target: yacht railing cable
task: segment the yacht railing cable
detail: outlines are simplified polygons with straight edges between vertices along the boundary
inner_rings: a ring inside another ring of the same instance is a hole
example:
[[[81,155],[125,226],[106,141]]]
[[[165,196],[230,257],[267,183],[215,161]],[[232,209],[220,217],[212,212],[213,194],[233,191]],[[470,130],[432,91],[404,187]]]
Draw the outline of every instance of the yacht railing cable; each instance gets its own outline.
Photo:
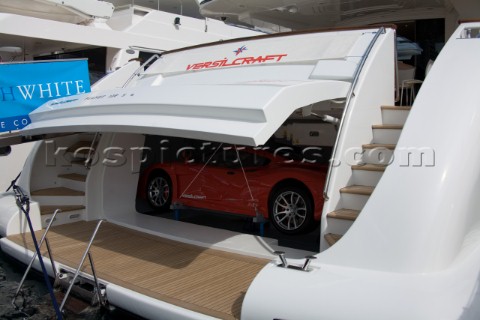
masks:
[[[216,149],[214,152],[205,163],[192,180],[189,184],[184,190],[179,198],[180,200],[184,195],[185,193],[191,186],[201,173],[210,162],[215,155],[218,151],[223,145],[223,143],[221,143]]]
[[[254,197],[248,180],[246,174],[243,164],[241,160],[240,154],[236,145],[234,145],[235,150],[236,152],[237,158],[239,162],[243,175],[244,179],[245,179],[249,194],[251,198],[252,204],[253,205],[257,220],[263,220],[263,216],[259,214],[257,204]]]
[[[17,297],[20,292],[21,289],[27,276],[33,265],[38,254],[35,252],[31,259],[29,264],[21,280],[12,300],[12,306],[13,304],[16,308],[17,307],[15,303]],[[44,240],[46,244],[48,244],[48,242],[47,235],[50,229],[50,228],[55,220],[57,214],[61,210],[57,209],[52,216],[39,243],[39,247],[42,247]],[[53,272],[56,278],[56,269],[49,245],[47,245],[47,247],[52,266]]]
[[[56,315],[56,318],[59,320],[63,319],[63,317],[57,302],[52,286],[50,282],[49,276],[46,269],[35,234],[29,213],[30,213],[30,200],[28,196],[24,192],[21,187],[14,184],[12,187],[15,193],[16,200],[17,204],[21,210],[25,215],[30,231],[35,249],[42,271],[47,288],[49,292]]]
[[[6,193],[7,192],[16,185],[16,183],[20,176],[22,172],[19,172],[19,173],[16,178],[12,181],[11,182],[10,186],[6,189]]]
[[[250,186],[244,169],[240,156],[240,154],[236,145],[234,145],[235,150],[236,152],[237,158],[239,162],[243,174],[244,180],[245,178],[246,183],[249,193],[250,196],[252,201],[254,201],[255,200]]]

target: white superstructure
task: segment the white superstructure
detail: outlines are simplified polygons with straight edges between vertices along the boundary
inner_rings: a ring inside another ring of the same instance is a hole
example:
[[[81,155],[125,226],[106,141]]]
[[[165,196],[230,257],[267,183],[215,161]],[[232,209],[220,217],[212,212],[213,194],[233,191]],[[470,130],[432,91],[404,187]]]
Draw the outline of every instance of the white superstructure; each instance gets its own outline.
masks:
[[[273,0],[258,1],[252,0],[198,0],[200,5],[200,12],[205,16],[224,19],[233,23],[240,23],[262,27],[278,32],[285,28],[296,30],[311,28],[349,27],[388,22],[402,24],[413,20],[444,19],[446,39],[451,35],[456,28],[458,20],[478,19],[478,13],[480,9],[480,5],[477,1],[457,0],[438,1],[434,0],[415,1],[409,0],[405,1],[395,0],[327,0],[323,1],[307,0],[298,1],[288,0],[280,2]]]
[[[480,22],[462,23],[452,35],[427,76],[412,106],[394,106],[398,89],[394,28],[376,26],[319,32],[310,31],[226,41],[158,54],[152,64],[136,69],[131,63],[117,71],[121,81],[112,74],[99,83],[99,91],[50,101],[31,114],[32,124],[19,133],[1,141],[3,145],[18,143],[22,140],[52,138],[37,143],[17,184],[31,197],[30,216],[36,230],[43,229],[53,217],[52,207],[64,208],[55,221],[57,235],[64,236],[62,246],[71,238],[78,248],[78,239],[72,229],[102,219],[113,225],[141,232],[150,240],[161,238],[195,245],[202,250],[180,262],[169,260],[169,256],[186,249],[177,244],[164,252],[144,252],[125,256],[121,248],[102,247],[107,241],[98,244],[97,253],[107,249],[109,259],[126,259],[125,268],[132,267],[151,276],[138,282],[118,281],[118,270],[102,270],[102,282],[109,302],[147,318],[204,319],[218,318],[273,319],[479,319],[480,222],[477,212],[480,183],[477,170],[480,154],[475,145],[479,138],[478,113],[480,102],[477,88],[480,71]],[[255,146],[263,144],[287,121],[304,117],[312,122],[314,114],[328,120],[337,132],[325,190],[325,201],[320,231],[320,252],[305,252],[284,247],[272,239],[211,228],[139,213],[135,207],[145,134],[197,139]],[[17,234],[26,233],[25,221],[12,193],[4,193],[0,198],[0,229],[2,250],[22,261],[32,254],[23,248]],[[232,290],[238,285],[234,277],[247,268],[244,264],[201,265],[199,261],[205,252],[213,249],[252,257],[268,259],[246,290],[236,297]],[[187,293],[176,287],[171,275],[182,268],[195,267],[183,275],[199,286],[217,281],[212,291]],[[57,268],[67,272],[75,269],[63,255]],[[74,165],[83,155],[79,150],[88,150],[87,167]],[[286,260],[273,257],[276,250],[286,250]],[[201,297],[214,297],[211,302],[200,304]],[[233,297],[230,305],[220,301],[221,297]],[[217,274],[203,277],[209,269],[219,270]],[[164,267],[163,274],[157,275],[156,266]],[[173,292],[162,291],[166,282]]]
[[[55,0],[24,0],[20,1],[0,0],[0,62],[19,61],[26,61],[57,58],[87,57],[92,60],[90,70],[93,76],[92,81],[96,80],[108,72],[113,72],[131,60],[139,57],[140,52],[163,51],[204,43],[233,38],[251,36],[259,33],[250,30],[226,25],[220,21],[209,19],[200,19],[171,13],[118,1],[114,4],[104,1],[90,0],[86,1],[80,0],[59,1]],[[13,154],[19,160],[12,162],[4,158],[0,159],[0,190],[5,190],[21,169],[25,158],[32,147],[26,145],[13,147]],[[175,26],[175,18],[180,22]]]

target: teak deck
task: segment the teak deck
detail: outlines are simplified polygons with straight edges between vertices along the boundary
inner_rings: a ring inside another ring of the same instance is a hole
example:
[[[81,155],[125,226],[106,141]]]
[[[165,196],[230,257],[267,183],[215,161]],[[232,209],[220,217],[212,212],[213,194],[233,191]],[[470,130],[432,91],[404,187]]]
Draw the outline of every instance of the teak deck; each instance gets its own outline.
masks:
[[[91,250],[97,274],[99,278],[140,293],[181,307],[223,319],[239,319],[243,298],[252,280],[268,261],[264,260],[186,244],[142,233],[107,222],[103,222],[96,237]],[[85,250],[97,222],[79,222],[50,228],[48,237],[55,260],[76,269]],[[7,238],[18,244],[33,248],[30,234],[11,236]],[[91,274],[88,261],[86,261],[82,270]],[[36,234],[40,240],[43,230]]]

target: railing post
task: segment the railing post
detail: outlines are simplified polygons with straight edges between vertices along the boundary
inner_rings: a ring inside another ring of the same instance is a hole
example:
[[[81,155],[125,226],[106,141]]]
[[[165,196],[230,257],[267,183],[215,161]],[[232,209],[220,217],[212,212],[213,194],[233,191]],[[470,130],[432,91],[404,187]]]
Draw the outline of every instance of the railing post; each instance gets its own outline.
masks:
[[[44,264],[43,260],[33,227],[30,217],[30,200],[28,196],[24,192],[20,186],[13,185],[13,189],[15,193],[17,204],[21,210],[25,215],[32,238],[33,243],[37,254],[42,271],[47,288],[58,320],[64,319],[58,306],[48,274]]]
[[[50,247],[48,243],[47,234],[49,231],[57,214],[61,210],[57,209],[52,216],[50,221],[47,226],[43,235],[39,243],[39,249],[42,246],[44,241],[45,241],[47,245],[47,249],[51,262],[54,275],[56,278],[56,270],[51,251]],[[37,251],[35,251],[33,256],[32,257],[22,278],[16,291],[13,298],[12,303],[15,307],[15,302],[16,298],[18,295],[35,260],[37,256]]]
[[[130,76],[122,87],[123,88],[125,88],[135,76],[139,74],[142,69],[151,62],[155,60],[160,58],[160,55],[156,54],[152,56],[138,68],[137,69],[134,73]]]
[[[65,304],[67,300],[75,282],[75,281],[79,274],[85,260],[88,254],[92,244],[99,229],[101,224],[104,220],[100,220],[97,224],[97,225],[94,231],[85,251],[83,255],[79,265],[74,276],[71,280],[70,284],[68,288],[64,298],[60,306],[60,310],[63,310]]]

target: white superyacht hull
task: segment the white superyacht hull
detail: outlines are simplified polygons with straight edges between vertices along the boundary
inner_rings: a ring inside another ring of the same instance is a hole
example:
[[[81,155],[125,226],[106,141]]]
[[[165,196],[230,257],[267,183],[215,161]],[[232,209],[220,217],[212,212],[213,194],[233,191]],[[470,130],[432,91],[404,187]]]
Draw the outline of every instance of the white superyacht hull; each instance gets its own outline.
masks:
[[[265,264],[248,287],[239,313],[233,312],[230,316],[245,319],[317,318],[419,319],[443,317],[473,319],[478,318],[476,285],[479,266],[476,207],[477,175],[462,168],[475,168],[478,155],[457,142],[464,139],[471,147],[479,136],[476,124],[478,102],[475,87],[479,66],[478,22],[461,25],[443,51],[425,82],[399,134],[379,143],[372,130],[399,128],[397,123],[382,127],[377,123],[384,120],[380,106],[395,104],[394,30],[371,28],[315,35],[303,34],[226,43],[168,53],[127,88],[86,95],[72,102],[59,100],[46,105],[32,115],[33,124],[21,134],[26,136],[76,131],[80,128],[104,131],[97,150],[112,147],[119,148],[103,154],[103,159],[112,160],[120,149],[127,166],[93,166],[87,175],[84,188],[84,211],[77,214],[65,213],[56,230],[74,226],[74,221],[94,221],[102,219],[147,233],[208,247],[270,259],[273,250],[280,248],[268,240],[263,244],[257,237],[195,227],[175,222],[171,223],[136,213],[134,204],[141,156],[136,148],[143,143],[143,133],[160,133],[166,135],[257,145],[263,143],[300,106],[307,115],[310,103],[324,111],[322,102],[345,104],[334,155],[344,155],[363,144],[365,149],[373,145],[392,151],[397,143],[401,148],[434,148],[437,161],[424,163],[391,162],[378,179],[360,187],[359,181],[366,182],[351,172],[363,162],[341,161],[331,168],[321,233],[322,238],[333,235],[331,213],[340,208],[360,212],[350,229],[327,244],[309,265],[293,251],[287,253],[288,265],[276,260]],[[108,283],[112,299],[132,311],[149,318],[156,318],[158,313],[186,319],[200,319],[223,316],[178,304],[167,298],[147,298],[141,288],[137,292]],[[27,252],[13,244],[14,235],[23,232],[21,216],[10,193],[2,198],[3,210],[9,213],[2,217],[3,234],[13,237],[2,242],[2,246],[20,259]],[[18,183],[34,196],[47,196],[45,189],[56,189],[57,179],[48,185],[48,177],[58,173],[51,167],[34,180],[27,171]],[[41,214],[42,198],[37,197],[31,209],[37,231],[47,222]],[[228,59],[223,57],[242,45],[257,50],[247,57]],[[47,150],[40,151],[32,157],[29,171],[37,172]],[[452,124],[449,110],[457,102],[462,108],[462,121]],[[142,114],[125,111],[123,107],[137,105]],[[105,116],[95,121],[93,107],[99,108]],[[449,138],[443,134],[446,124],[455,130]],[[364,159],[366,168],[379,168],[371,159]],[[275,51],[289,42],[294,44],[281,53]],[[79,117],[75,116],[75,107],[84,108]],[[229,273],[218,285],[229,284]],[[207,293],[213,296],[221,291],[217,287]],[[457,157],[469,150],[471,157]],[[193,277],[202,282],[201,271]],[[177,95],[182,88],[189,96]],[[76,140],[66,137],[62,144]],[[161,288],[157,283],[151,283],[151,288]],[[238,265],[238,271],[249,269]],[[114,98],[131,96],[119,101]]]

